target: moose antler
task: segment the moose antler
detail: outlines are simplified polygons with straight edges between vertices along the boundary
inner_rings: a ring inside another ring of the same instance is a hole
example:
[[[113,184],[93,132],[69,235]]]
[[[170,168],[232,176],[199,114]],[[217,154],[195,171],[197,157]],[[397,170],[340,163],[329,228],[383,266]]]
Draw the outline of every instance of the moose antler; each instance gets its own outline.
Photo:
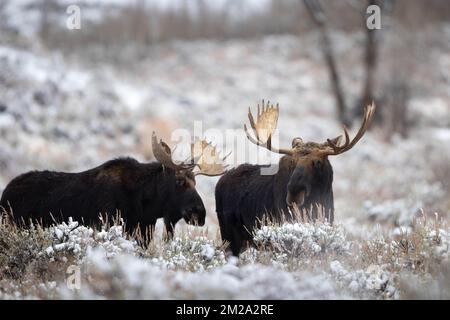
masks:
[[[292,155],[293,151],[289,149],[278,149],[273,147],[271,143],[271,139],[274,132],[277,126],[278,117],[279,113],[279,105],[277,104],[276,106],[270,105],[269,100],[265,106],[263,99],[262,104],[262,109],[260,109],[260,105],[257,106],[258,110],[256,123],[249,107],[248,117],[256,139],[251,136],[247,128],[246,124],[244,124],[244,129],[249,140],[256,145],[261,146],[271,151],[276,153]]]
[[[159,143],[155,132],[153,132],[152,137],[152,150],[154,155],[157,160],[165,166],[172,169],[176,171],[185,170],[190,170],[195,167],[195,163],[187,164],[177,164],[173,162],[172,157],[172,153],[170,147],[165,143],[160,139]]]
[[[349,136],[348,129],[344,125],[344,131],[345,141],[342,145],[338,145],[338,141],[340,140],[340,136],[332,140],[327,138],[328,145],[322,152],[323,154],[328,155],[336,155],[341,154],[351,149],[362,137],[365,133],[373,117],[376,107],[373,101],[372,104],[366,106],[364,110],[364,116],[362,124],[359,130],[356,135],[351,142]]]
[[[191,151],[192,159],[198,159],[196,163],[200,171],[196,172],[195,171],[195,175],[216,176],[221,175],[225,173],[228,166],[224,164],[225,159],[231,154],[231,152],[227,155],[221,159],[217,150],[215,146],[205,140],[197,140],[191,144]]]

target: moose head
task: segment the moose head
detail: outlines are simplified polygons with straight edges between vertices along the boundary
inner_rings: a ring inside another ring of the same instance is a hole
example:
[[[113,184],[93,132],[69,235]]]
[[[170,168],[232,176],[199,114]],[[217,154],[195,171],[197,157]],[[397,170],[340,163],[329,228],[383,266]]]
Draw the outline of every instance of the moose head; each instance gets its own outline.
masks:
[[[265,148],[272,152],[284,155],[279,161],[279,175],[288,176],[282,193],[287,208],[301,211],[305,208],[309,215],[308,209],[313,209],[313,218],[317,217],[317,205],[321,205],[329,221],[333,222],[334,214],[332,188],[333,172],[328,157],[340,155],[355,146],[365,133],[374,114],[375,107],[373,103],[365,107],[363,121],[355,137],[351,139],[347,128],[344,125],[344,139],[340,136],[321,143],[313,142],[306,142],[298,136],[292,140],[291,148],[275,148],[272,144],[272,137],[276,128],[279,114],[279,105],[274,106],[263,102],[262,107],[258,106],[257,116],[255,120],[250,109],[248,115],[249,120],[254,136],[251,135],[246,125],[244,127],[247,137],[252,143]]]
[[[188,223],[203,226],[205,222],[206,211],[203,202],[196,189],[196,176],[200,175],[209,176],[221,176],[225,171],[224,161],[226,157],[220,159],[219,154],[215,146],[205,140],[196,139],[191,145],[191,158],[189,163],[175,163],[172,158],[172,150],[163,140],[158,140],[156,135],[153,131],[152,140],[152,149],[155,157],[172,175],[172,190],[177,196],[178,202],[173,204],[177,216],[181,217]]]

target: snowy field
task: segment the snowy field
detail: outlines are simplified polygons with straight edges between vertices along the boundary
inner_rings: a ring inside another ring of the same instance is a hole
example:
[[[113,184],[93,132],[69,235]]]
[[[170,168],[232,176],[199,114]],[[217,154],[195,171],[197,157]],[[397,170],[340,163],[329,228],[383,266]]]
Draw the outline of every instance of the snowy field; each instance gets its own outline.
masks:
[[[2,248],[0,255],[0,270],[2,274],[0,298],[7,299],[211,299],[395,299],[404,298],[435,299],[450,298],[448,289],[449,283],[450,229],[438,219],[428,220],[419,217],[410,227],[392,229],[389,235],[378,229],[369,230],[364,238],[352,237],[341,224],[331,226],[326,223],[301,223],[266,226],[256,232],[254,238],[258,248],[246,250],[239,258],[227,257],[221,243],[196,230],[188,230],[171,241],[155,241],[145,250],[136,245],[135,241],[124,236],[121,224],[106,226],[99,232],[72,221],[44,230],[40,229],[21,231],[4,222],[0,226],[0,241]]]
[[[7,299],[92,299],[114,298],[175,299],[367,299],[450,298],[450,229],[447,222],[450,216],[450,29],[448,25],[440,30],[444,45],[429,49],[430,64],[425,69],[436,68],[440,72],[430,75],[419,69],[412,77],[415,83],[427,78],[429,84],[412,94],[408,118],[415,124],[407,139],[397,136],[387,138],[379,127],[372,127],[358,145],[343,155],[330,159],[334,169],[335,225],[318,222],[267,226],[253,235],[258,247],[247,251],[238,259],[227,257],[220,239],[214,201],[214,188],[217,178],[198,177],[196,186],[208,210],[206,226],[202,228],[190,227],[180,221],[173,241],[163,242],[161,224],[155,241],[145,250],[123,232],[120,223],[100,230],[93,230],[71,221],[50,229],[21,231],[4,220],[0,220],[0,298]],[[254,40],[172,42],[154,46],[142,57],[128,66],[90,62],[43,49],[38,45],[22,48],[4,41],[0,41],[0,191],[18,174],[34,169],[45,169],[74,172],[88,169],[118,156],[131,156],[143,161],[152,161],[150,138],[153,129],[172,146],[171,135],[176,128],[194,131],[194,121],[200,121],[206,138],[210,132],[242,129],[248,109],[264,99],[280,103],[279,144],[287,147],[293,137],[322,142],[341,133],[342,127],[337,121],[326,68],[316,42],[318,34],[312,33],[301,37],[275,36]],[[332,32],[337,53],[345,58],[339,61],[349,105],[358,99],[363,76],[359,61],[362,53],[358,47],[364,36],[360,33],[344,34]],[[279,157],[248,145],[251,156],[243,160],[264,163],[276,162]],[[71,266],[79,267],[81,278],[78,288],[71,288],[67,281]],[[219,148],[236,155],[237,151],[218,140]],[[243,161],[232,156],[229,161],[233,167]]]

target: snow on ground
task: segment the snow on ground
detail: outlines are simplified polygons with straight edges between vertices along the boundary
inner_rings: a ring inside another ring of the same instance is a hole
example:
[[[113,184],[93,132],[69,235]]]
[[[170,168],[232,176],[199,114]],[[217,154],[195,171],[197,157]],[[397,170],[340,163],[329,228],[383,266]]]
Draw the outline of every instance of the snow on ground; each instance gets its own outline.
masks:
[[[411,229],[392,232],[392,236],[379,234],[371,240],[353,239],[343,233],[343,225],[331,226],[326,223],[269,225],[255,233],[256,248],[250,248],[238,258],[227,257],[220,244],[204,237],[187,234],[166,242],[154,242],[145,250],[122,233],[122,223],[96,230],[82,226],[71,220],[44,231],[46,239],[51,241],[51,245],[32,249],[28,252],[45,265],[54,267],[41,269],[30,262],[25,270],[26,282],[20,285],[7,277],[0,281],[0,298],[8,299],[21,298],[94,299],[112,298],[145,299],[353,299],[357,298],[382,299],[394,299],[403,298],[410,294],[420,296],[429,292],[411,288],[421,281],[433,292],[433,297],[442,298],[449,295],[444,283],[436,284],[431,276],[438,265],[448,266],[450,254],[450,229],[437,220],[428,220],[423,216]],[[0,225],[3,233],[11,232],[10,226],[4,222]],[[5,267],[5,253],[0,250],[0,267]],[[6,244],[12,247],[23,241],[19,238],[16,244],[10,237]],[[77,281],[73,283],[73,270],[79,270]],[[32,230],[30,236],[43,231]],[[30,283],[32,276],[40,280]],[[14,263],[14,257],[9,256],[10,263]],[[448,281],[444,274],[437,274],[442,278]],[[415,279],[405,286],[408,279]]]

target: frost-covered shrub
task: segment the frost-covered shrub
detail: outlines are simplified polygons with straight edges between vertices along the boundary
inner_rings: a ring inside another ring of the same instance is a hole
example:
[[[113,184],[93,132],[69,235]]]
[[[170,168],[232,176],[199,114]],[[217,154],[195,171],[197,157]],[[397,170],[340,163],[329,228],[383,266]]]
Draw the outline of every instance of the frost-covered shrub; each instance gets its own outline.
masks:
[[[92,248],[101,248],[108,259],[120,252],[133,253],[137,249],[134,241],[127,240],[122,230],[122,225],[115,225],[99,232],[87,227],[79,225],[76,221],[69,219],[68,224],[64,222],[56,226],[44,229],[39,226],[32,226],[26,230],[21,228],[4,218],[0,223],[0,279],[10,278],[19,280],[28,291],[38,292],[33,283],[34,280],[45,283],[66,278],[67,266],[81,264],[88,250]]]
[[[5,279],[0,280],[0,300],[12,300],[25,299],[29,300],[36,299],[56,299],[60,296],[57,291],[58,282],[54,281],[47,281],[41,278],[37,277],[32,277],[32,273],[28,275],[30,276],[25,279],[21,279],[20,281],[9,281]]]
[[[388,298],[393,297],[396,292],[396,288],[394,286],[393,276],[390,272],[386,271],[384,267],[379,265],[371,265],[364,270],[349,270],[343,267],[339,261],[335,260],[330,263],[330,271],[341,284],[349,289],[352,293],[360,295],[362,297],[373,298],[377,297]]]
[[[89,264],[85,278],[90,281],[83,280],[80,290],[69,290],[63,286],[59,286],[59,293],[62,298],[69,299],[77,298],[86,299],[111,298],[146,299],[334,299],[347,296],[341,294],[335,284],[326,275],[314,274],[307,272],[299,272],[293,273],[279,270],[272,267],[256,264],[237,267],[233,259],[227,264],[202,273],[181,271],[174,272],[154,265],[147,259],[139,258],[129,254],[119,254],[112,259],[107,259],[103,253],[97,249],[89,250],[85,264]]]
[[[332,226],[327,223],[319,222],[314,223],[295,223],[291,224],[287,223],[280,226],[264,226],[260,229],[255,231],[254,240],[257,246],[270,249],[274,253],[298,257],[305,257],[317,255],[323,253],[331,253],[344,254],[349,252],[350,248],[350,242],[346,240],[345,234],[343,229],[340,225]]]
[[[56,226],[49,229],[53,240],[52,245],[48,246],[44,251],[45,254],[51,257],[58,254],[63,256],[69,254],[75,255],[76,260],[82,260],[89,248],[99,247],[103,248],[106,256],[110,258],[118,253],[123,252],[133,253],[136,249],[136,242],[128,240],[125,237],[122,224],[110,226],[106,231],[103,227],[101,231],[94,231],[94,229],[80,225],[77,221],[73,221],[70,217],[67,224],[64,222]]]
[[[401,298],[406,299],[439,299],[450,300],[450,261],[446,261],[441,265],[441,269],[437,276],[432,276],[429,274],[421,275],[403,272],[399,274],[399,289],[401,292]]]
[[[443,261],[448,261],[450,254],[450,229],[445,226],[438,220],[432,220],[424,218],[419,218],[414,221],[411,227],[399,227],[394,229],[390,232],[390,236],[379,236],[373,239],[368,240],[361,242],[361,258],[364,264],[388,264],[392,271],[409,270],[413,272],[433,272],[436,267]]]
[[[284,252],[278,252],[271,250],[266,250],[263,248],[258,249],[251,247],[239,255],[239,260],[242,265],[253,264],[259,263],[260,264],[273,266],[283,270],[294,269],[298,266],[299,263],[308,263],[308,260],[303,261],[296,258]]]
[[[47,272],[48,259],[41,256],[41,252],[51,243],[50,232],[39,227],[33,227],[25,230],[17,228],[16,226],[0,218],[0,279],[7,278],[19,279],[29,269],[33,269],[36,277],[44,277]]]
[[[100,231],[85,227],[72,220],[47,229],[37,228],[22,230],[9,223],[0,222],[2,247],[0,247],[0,299],[64,298],[102,298],[195,299],[316,299],[359,298],[394,299],[408,297],[425,297],[428,293],[434,297],[445,297],[450,283],[447,278],[450,250],[450,229],[439,220],[419,218],[410,227],[398,227],[370,237],[347,240],[341,226],[331,226],[327,223],[270,225],[254,233],[258,247],[252,247],[238,258],[225,256],[223,248],[210,239],[189,232],[169,241],[153,241],[146,250],[124,236],[121,224],[105,227]],[[81,289],[70,290],[67,285],[67,267],[77,265],[81,271]],[[409,276],[417,280],[410,285],[403,284]]]
[[[214,241],[202,236],[190,237],[188,234],[180,237],[177,237],[170,241],[161,243],[154,253],[150,253],[148,256],[154,264],[173,270],[198,271],[204,271],[222,265],[226,263],[224,251],[219,248],[216,248]]]

